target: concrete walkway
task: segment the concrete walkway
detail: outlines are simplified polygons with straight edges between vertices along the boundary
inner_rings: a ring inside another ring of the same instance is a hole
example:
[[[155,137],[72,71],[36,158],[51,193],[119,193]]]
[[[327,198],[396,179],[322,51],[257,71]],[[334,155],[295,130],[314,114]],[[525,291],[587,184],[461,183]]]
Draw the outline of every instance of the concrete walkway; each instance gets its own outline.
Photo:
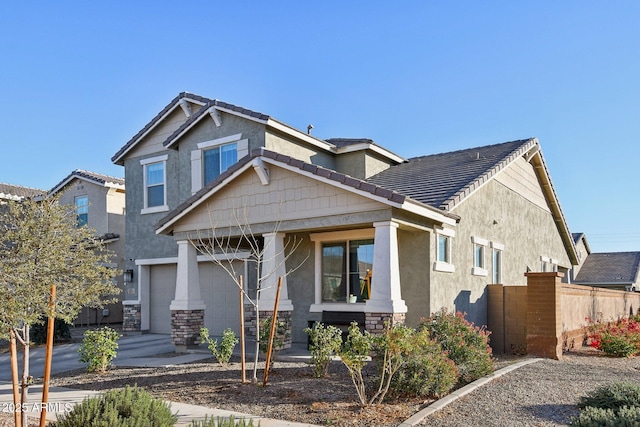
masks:
[[[173,352],[174,348],[168,335],[152,334],[121,337],[119,341],[118,357],[112,363],[117,366],[158,367],[175,365],[211,358],[210,353],[197,353],[171,357],[149,357]],[[188,426],[192,421],[206,418],[227,417],[232,415],[236,418],[253,419],[256,426],[260,422],[261,427],[316,427],[306,424],[263,418],[248,414],[236,413],[229,411],[169,401],[173,412],[178,412],[178,426]],[[100,394],[101,392],[53,387],[49,391],[49,401],[47,405],[47,420],[55,420],[58,413],[66,412],[85,398]],[[55,345],[53,354],[52,373],[58,373],[87,367],[79,361],[78,349],[80,344],[71,344]],[[0,354],[0,410],[8,413],[13,406],[9,353]],[[41,406],[42,384],[29,386],[29,399],[32,403],[28,405],[26,413],[29,418],[39,419]],[[30,374],[38,379],[43,376],[45,352],[43,347],[30,349]]]

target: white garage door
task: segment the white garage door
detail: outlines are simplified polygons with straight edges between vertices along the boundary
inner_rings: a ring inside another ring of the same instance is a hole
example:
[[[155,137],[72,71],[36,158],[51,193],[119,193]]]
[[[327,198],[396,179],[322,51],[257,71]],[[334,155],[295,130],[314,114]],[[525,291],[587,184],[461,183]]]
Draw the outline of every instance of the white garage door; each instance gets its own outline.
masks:
[[[238,336],[240,330],[239,307],[240,296],[238,288],[227,272],[220,267],[211,262],[204,262],[199,264],[199,270],[201,289],[201,296],[206,305],[205,316],[204,322],[209,331],[211,336],[221,336],[223,331],[227,328],[231,328]],[[234,264],[236,271],[243,272],[243,261],[235,261]]]
[[[169,334],[171,331],[171,316],[169,307],[171,302],[175,297],[176,265],[155,265],[150,267],[150,332],[154,333]]]

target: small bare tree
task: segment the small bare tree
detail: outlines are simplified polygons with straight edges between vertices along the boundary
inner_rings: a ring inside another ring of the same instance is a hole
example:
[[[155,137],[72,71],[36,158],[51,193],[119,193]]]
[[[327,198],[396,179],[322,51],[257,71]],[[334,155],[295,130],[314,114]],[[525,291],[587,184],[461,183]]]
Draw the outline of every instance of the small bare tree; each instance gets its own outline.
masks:
[[[281,250],[269,251],[264,242],[264,238],[253,231],[247,214],[247,207],[233,208],[233,226],[223,227],[218,227],[215,215],[210,209],[209,214],[211,226],[209,230],[198,230],[198,239],[192,242],[198,250],[210,256],[213,262],[219,266],[229,275],[244,297],[254,309],[256,314],[256,338],[252,381],[257,383],[257,366],[259,358],[260,340],[260,293],[276,286],[278,277],[286,277],[301,267],[309,255],[296,265],[286,268],[286,263],[299,248],[303,240],[295,236],[286,240]],[[244,259],[255,263],[257,272],[255,287],[250,289],[249,280],[244,281],[247,285],[246,290],[242,283],[243,271],[239,271],[233,260]],[[281,223],[277,221],[268,233],[278,233]]]
[[[28,401],[28,387],[31,382],[29,370],[30,326],[43,322],[47,317],[60,318],[70,324],[83,306],[98,307],[113,300],[109,298],[120,292],[111,280],[120,272],[106,266],[111,260],[112,255],[96,237],[95,232],[87,227],[77,227],[75,212],[68,206],[60,205],[56,197],[40,201],[28,200],[21,202],[10,202],[2,207],[3,212],[0,216],[0,313],[0,338],[9,338],[11,348],[12,374],[17,376],[17,361],[16,342],[21,345],[23,352],[23,369],[21,381],[22,400],[13,404],[25,405]],[[54,307],[50,305],[51,284],[57,286],[57,294]],[[14,399],[18,397],[17,386],[18,380],[14,378]],[[27,426],[26,411],[21,421],[23,426]]]

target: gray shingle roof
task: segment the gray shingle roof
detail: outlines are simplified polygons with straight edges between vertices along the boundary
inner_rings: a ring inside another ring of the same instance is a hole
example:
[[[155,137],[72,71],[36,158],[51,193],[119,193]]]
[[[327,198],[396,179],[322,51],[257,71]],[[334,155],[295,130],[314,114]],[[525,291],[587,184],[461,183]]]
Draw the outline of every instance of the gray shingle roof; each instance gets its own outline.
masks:
[[[473,191],[518,157],[524,154],[538,142],[534,139],[527,139],[445,153],[412,158],[405,163],[399,164],[371,177],[366,181],[398,192],[420,202],[445,210],[451,209]]]
[[[573,282],[580,284],[588,284],[592,283],[603,284],[630,284],[636,282],[640,265],[640,252],[614,252],[610,253],[593,253],[589,254]]]
[[[10,199],[15,200],[40,196],[46,195],[46,190],[31,188],[23,186],[0,183],[0,199]]]

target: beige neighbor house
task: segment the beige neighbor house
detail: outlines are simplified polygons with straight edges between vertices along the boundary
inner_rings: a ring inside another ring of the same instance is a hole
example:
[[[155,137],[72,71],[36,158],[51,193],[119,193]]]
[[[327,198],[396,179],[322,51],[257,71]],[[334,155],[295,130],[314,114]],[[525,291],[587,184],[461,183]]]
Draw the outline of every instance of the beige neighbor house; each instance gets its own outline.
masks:
[[[227,326],[239,332],[239,295],[228,275],[195,248],[199,239],[210,234],[215,224],[216,233],[237,233],[237,211],[260,239],[271,267],[281,273],[293,267],[300,267],[284,278],[279,315],[290,318],[292,342],[307,342],[303,329],[311,322],[328,318],[359,319],[371,330],[381,328],[384,320],[405,321],[412,326],[441,307],[466,312],[468,319],[479,325],[487,322],[487,284],[526,285],[526,271],[569,271],[577,262],[576,250],[536,138],[406,159],[368,139],[320,139],[266,115],[217,100],[181,92],[112,157],[113,162],[125,167],[127,216],[126,269],[135,269],[134,280],[126,291],[124,329],[171,334],[178,349],[198,343],[198,330],[203,324],[218,336]],[[290,238],[302,239],[302,245],[285,263],[282,249]],[[270,286],[261,293],[261,309],[272,310],[276,286]],[[244,257],[232,261],[245,270],[249,289],[253,285],[252,264]]]
[[[59,183],[49,191],[49,195],[59,195],[60,204],[75,206],[78,226],[86,225],[96,230],[97,235],[114,254],[113,260],[110,266],[124,271],[125,241],[125,184],[123,179],[77,169],[72,172]],[[123,319],[122,304],[118,302],[106,306],[102,309],[84,308],[75,321],[75,325],[89,325],[121,323]],[[117,278],[119,288],[124,289],[123,274]]]

